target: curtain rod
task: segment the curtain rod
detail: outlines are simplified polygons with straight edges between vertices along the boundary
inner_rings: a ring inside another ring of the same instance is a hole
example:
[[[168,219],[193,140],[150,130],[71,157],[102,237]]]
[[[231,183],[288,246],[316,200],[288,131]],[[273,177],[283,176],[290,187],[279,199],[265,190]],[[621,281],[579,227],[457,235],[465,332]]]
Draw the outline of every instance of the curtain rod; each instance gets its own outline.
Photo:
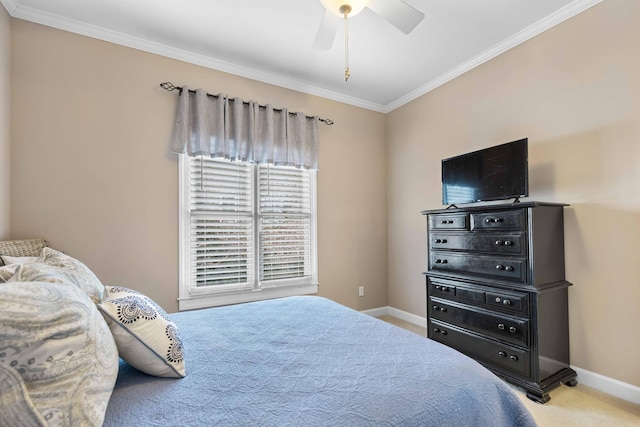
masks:
[[[182,87],[173,85],[171,82],[164,82],[160,83],[160,87],[168,91],[172,91],[177,90],[182,94],[183,88]],[[333,120],[327,119],[319,118],[319,120],[329,126],[334,124]],[[208,96],[217,97],[218,95],[207,93]],[[288,113],[292,115],[296,115],[298,113],[290,112]],[[195,93],[195,90],[189,89],[189,92]],[[280,109],[274,108],[275,111],[283,111]],[[260,107],[265,108],[265,105],[259,105]],[[305,116],[308,118],[313,118],[310,116]]]

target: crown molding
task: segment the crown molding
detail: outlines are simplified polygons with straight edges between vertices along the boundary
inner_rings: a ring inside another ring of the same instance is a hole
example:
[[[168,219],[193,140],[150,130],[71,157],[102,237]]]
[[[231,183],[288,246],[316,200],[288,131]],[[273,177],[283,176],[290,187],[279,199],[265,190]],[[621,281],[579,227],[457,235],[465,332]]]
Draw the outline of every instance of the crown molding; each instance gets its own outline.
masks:
[[[16,1],[12,0],[0,0],[0,1],[10,16],[14,16],[14,12],[17,7]]]
[[[576,0],[563,8],[519,32],[466,62],[441,75],[385,106],[384,113],[388,113],[433,90],[488,61],[544,32],[557,25],[602,2],[604,0]]]
[[[0,0],[9,14],[13,17],[128,47],[235,75],[339,102],[377,112],[388,113],[439,87],[482,64],[603,1],[604,0],[577,0],[482,53],[386,105],[375,103],[318,87],[308,82],[281,76],[268,71],[235,64],[215,58],[162,44],[66,18],[21,5],[14,0]]]

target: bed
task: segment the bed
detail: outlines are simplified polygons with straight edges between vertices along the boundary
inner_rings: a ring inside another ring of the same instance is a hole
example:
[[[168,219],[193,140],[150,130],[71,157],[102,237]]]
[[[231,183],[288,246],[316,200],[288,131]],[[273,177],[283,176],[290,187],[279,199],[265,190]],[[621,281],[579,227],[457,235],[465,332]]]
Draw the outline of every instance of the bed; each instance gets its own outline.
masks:
[[[180,354],[184,354],[184,377],[167,378],[148,375],[119,358],[115,382],[104,409],[104,426],[355,426],[535,426],[535,421],[509,386],[475,361],[450,348],[322,297],[304,296],[285,298],[171,314],[166,318],[180,333]],[[110,292],[126,292],[115,287]],[[0,284],[0,290],[8,284]]]

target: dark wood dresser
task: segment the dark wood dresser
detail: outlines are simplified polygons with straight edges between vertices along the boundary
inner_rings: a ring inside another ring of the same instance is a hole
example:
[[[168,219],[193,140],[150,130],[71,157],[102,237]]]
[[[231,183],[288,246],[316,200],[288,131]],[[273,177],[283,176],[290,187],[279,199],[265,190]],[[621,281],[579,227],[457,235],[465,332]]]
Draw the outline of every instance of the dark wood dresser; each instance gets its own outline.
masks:
[[[571,386],[576,386],[576,372],[569,367],[568,288],[572,284],[565,281],[563,204],[532,202],[512,203],[422,211],[427,217],[428,242],[427,303],[428,337],[456,349],[475,359],[501,377],[525,389],[529,398],[540,403],[549,401],[549,391],[562,383]]]

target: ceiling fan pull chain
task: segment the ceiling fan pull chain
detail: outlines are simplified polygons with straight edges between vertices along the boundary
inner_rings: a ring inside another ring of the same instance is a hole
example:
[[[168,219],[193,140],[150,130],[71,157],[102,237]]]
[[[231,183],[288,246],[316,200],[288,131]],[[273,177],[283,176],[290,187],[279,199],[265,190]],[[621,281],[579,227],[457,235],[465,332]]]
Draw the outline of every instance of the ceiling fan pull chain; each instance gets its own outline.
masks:
[[[344,13],[345,27],[345,74],[344,76],[345,82],[349,80],[350,75],[349,64],[349,54],[348,33],[348,13]]]

